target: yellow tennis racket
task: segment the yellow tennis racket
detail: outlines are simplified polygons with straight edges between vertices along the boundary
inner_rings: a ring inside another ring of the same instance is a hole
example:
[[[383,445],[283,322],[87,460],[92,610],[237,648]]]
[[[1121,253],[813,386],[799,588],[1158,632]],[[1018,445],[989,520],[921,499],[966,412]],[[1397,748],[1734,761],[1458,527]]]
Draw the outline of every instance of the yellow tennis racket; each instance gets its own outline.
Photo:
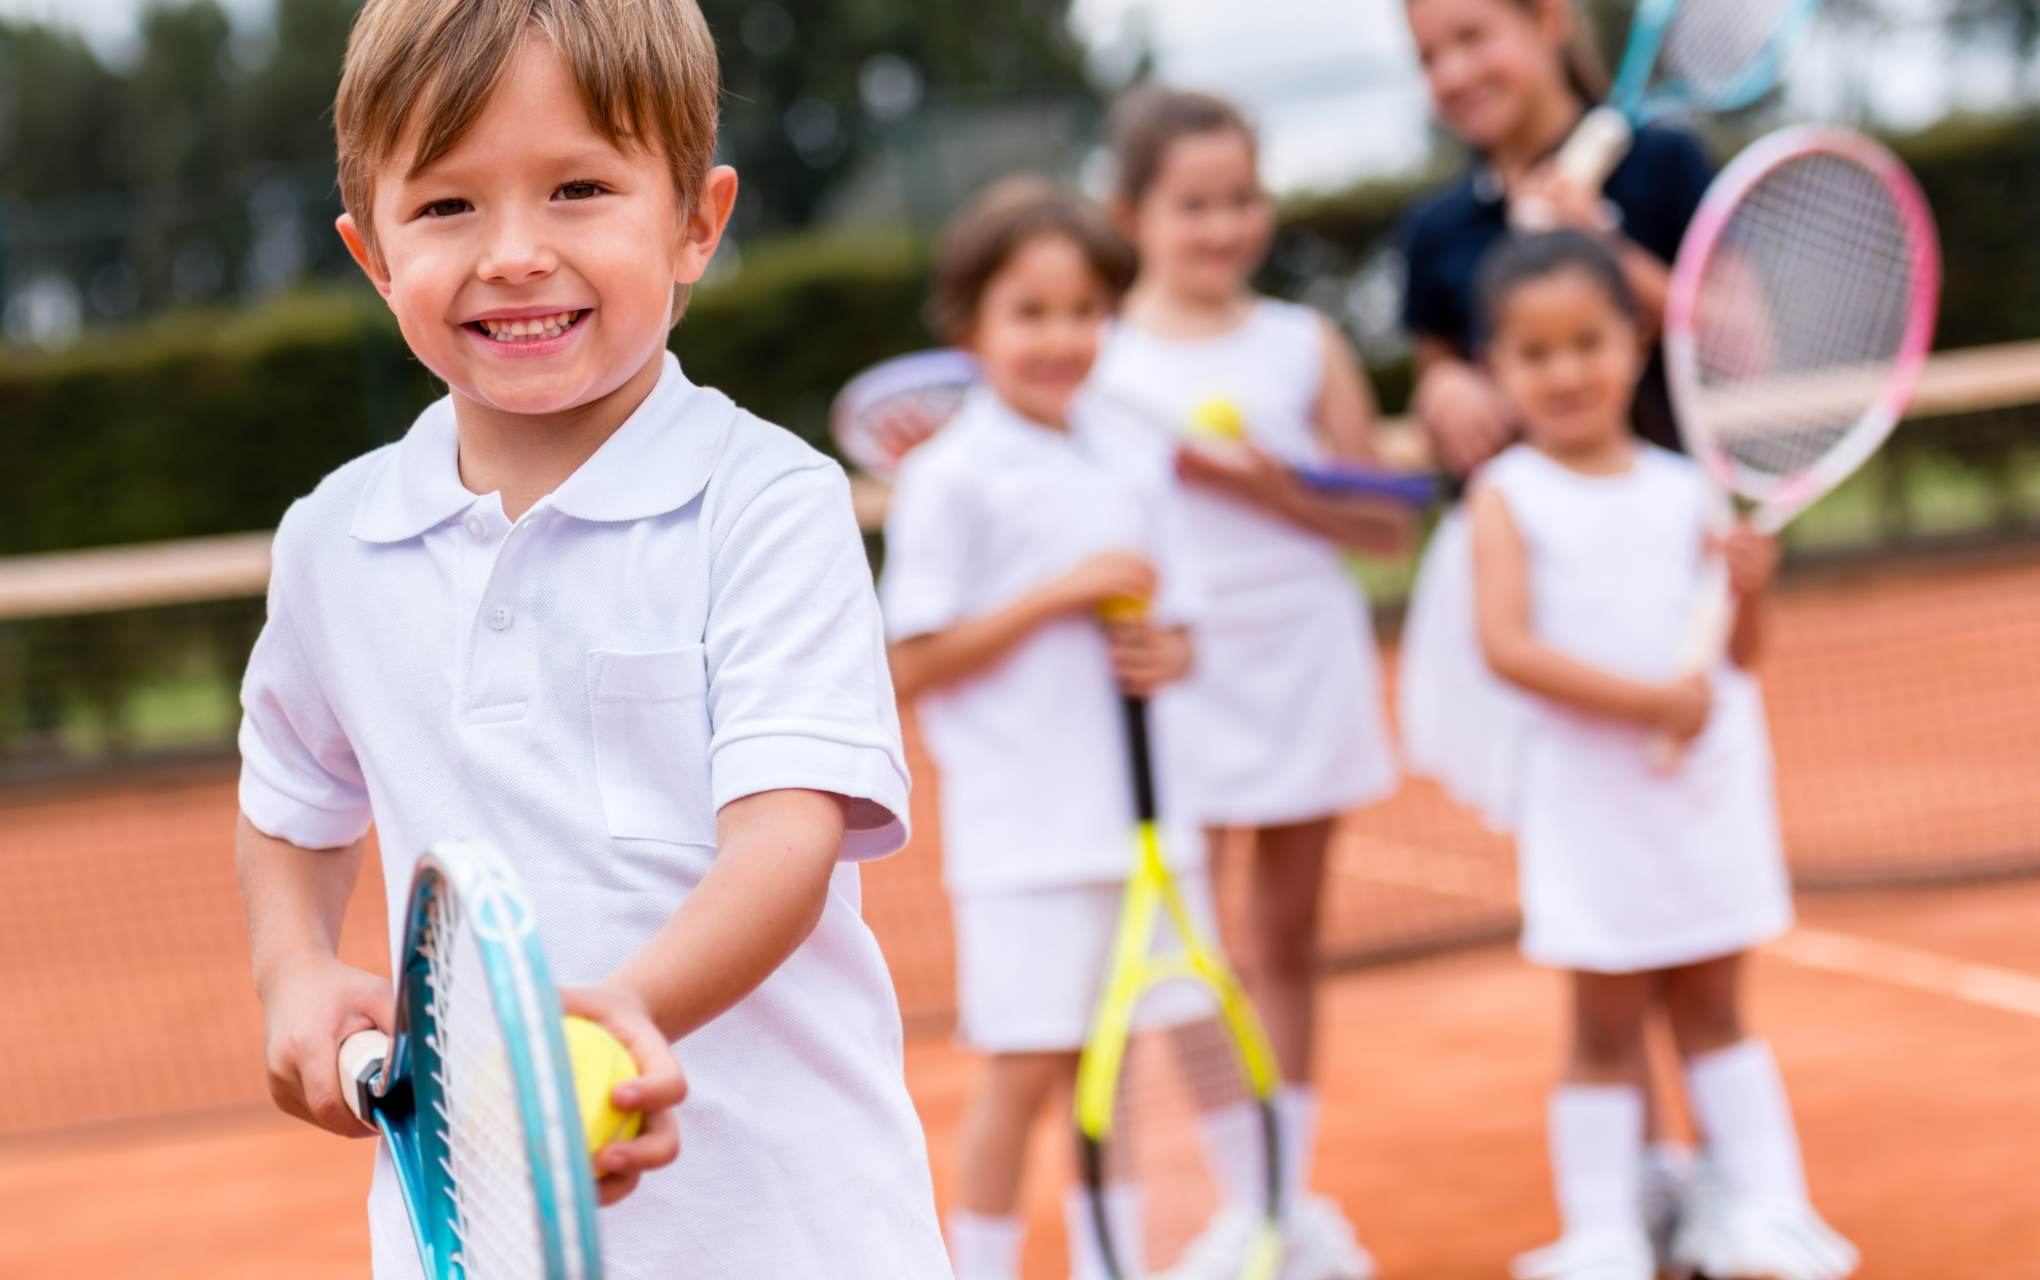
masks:
[[[1272,1049],[1242,986],[1214,942],[1208,889],[1201,876],[1179,880],[1168,864],[1160,827],[1145,698],[1127,694],[1123,700],[1136,813],[1135,855],[1110,955],[1110,968],[1079,1064],[1075,1100],[1090,1229],[1110,1280],[1133,1280],[1173,1268],[1236,1280],[1274,1280],[1282,1261],[1278,1136],[1272,1102],[1279,1077]],[[1145,602],[1125,600],[1104,610],[1108,622],[1134,621],[1145,614]]]

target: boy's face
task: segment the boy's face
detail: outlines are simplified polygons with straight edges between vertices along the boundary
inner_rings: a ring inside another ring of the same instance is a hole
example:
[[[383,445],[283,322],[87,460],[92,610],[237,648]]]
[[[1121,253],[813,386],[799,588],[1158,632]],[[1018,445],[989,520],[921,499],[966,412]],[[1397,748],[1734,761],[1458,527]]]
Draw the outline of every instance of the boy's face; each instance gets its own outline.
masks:
[[[1597,282],[1581,271],[1567,270],[1524,282],[1512,289],[1500,309],[1489,351],[1490,366],[1500,386],[1517,410],[1533,442],[1550,450],[1591,449],[1627,434],[1629,411],[1642,366],[1642,345],[1637,330]]]
[[[1112,311],[1108,291],[1081,248],[1064,235],[1041,235],[1021,245],[987,283],[978,304],[975,322],[965,343],[979,359],[986,383],[1011,407],[1034,421],[1055,425],[1065,424],[1068,407],[1096,361],[1103,326]]]
[[[412,351],[462,399],[505,415],[556,415],[590,405],[655,368],[665,346],[675,285],[697,282],[709,264],[734,199],[735,173],[723,167],[711,172],[697,209],[682,209],[664,157],[636,147],[619,150],[591,126],[570,71],[545,41],[534,38],[512,59],[482,114],[459,144],[417,175],[409,175],[410,137],[377,173],[372,214],[380,257],[370,254],[351,217],[340,219],[341,236],[388,302]]]

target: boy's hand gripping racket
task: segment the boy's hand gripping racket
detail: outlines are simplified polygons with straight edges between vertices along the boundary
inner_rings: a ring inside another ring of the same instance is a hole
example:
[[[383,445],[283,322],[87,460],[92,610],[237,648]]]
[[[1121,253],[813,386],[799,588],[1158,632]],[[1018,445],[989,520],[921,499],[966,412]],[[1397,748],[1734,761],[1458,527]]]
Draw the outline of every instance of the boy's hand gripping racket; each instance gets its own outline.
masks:
[[[594,1184],[563,1031],[561,1007],[536,936],[532,909],[508,865],[483,844],[438,844],[422,858],[411,882],[393,1037],[372,1029],[349,1036],[339,1047],[342,1093],[354,1114],[379,1129],[392,1160],[426,1275],[432,1280],[599,1280],[602,1273]]]
[[[1668,294],[1664,343],[1669,383],[1683,444],[1722,492],[1744,508],[1751,528],[1770,535],[1847,478],[1877,450],[1898,422],[1925,366],[1936,320],[1940,279],[1939,249],[1930,210],[1911,174],[1884,147],[1852,131],[1808,126],[1770,134],[1739,155],[1712,184],[1678,253]],[[1721,660],[1734,620],[1733,601],[1721,557],[1709,557],[1679,664],[1680,674],[1704,672]],[[1668,740],[1658,740],[1651,753],[1663,767],[1676,763],[1681,751]]]
[[[1110,1280],[1136,1280],[1196,1261],[1194,1274],[1236,1280],[1274,1280],[1282,1263],[1280,1157],[1272,1099],[1279,1080],[1274,1055],[1246,994],[1215,943],[1190,909],[1165,856],[1154,781],[1146,699],[1128,694],[1123,704],[1135,812],[1134,859],[1111,951],[1110,967],[1079,1064],[1075,1103],[1091,1222]],[[1100,610],[1109,623],[1141,619],[1147,602],[1125,599]]]

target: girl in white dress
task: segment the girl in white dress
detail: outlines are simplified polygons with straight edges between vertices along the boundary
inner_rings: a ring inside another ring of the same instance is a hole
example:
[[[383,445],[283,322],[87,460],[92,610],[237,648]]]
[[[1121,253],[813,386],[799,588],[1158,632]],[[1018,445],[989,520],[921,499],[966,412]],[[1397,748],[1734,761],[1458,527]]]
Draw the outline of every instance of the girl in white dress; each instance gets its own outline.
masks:
[[[1347,548],[1396,551],[1409,536],[1406,523],[1372,503],[1325,499],[1297,484],[1284,464],[1367,460],[1374,405],[1351,348],[1326,316],[1253,293],[1250,281],[1270,246],[1274,211],[1258,177],[1255,136],[1229,103],[1204,95],[1150,87],[1129,95],[1114,112],[1115,214],[1140,251],[1142,269],[1106,344],[1094,382],[1101,403],[1170,437],[1215,401],[1230,405],[1245,426],[1246,446],[1221,453],[1188,447],[1177,454],[1176,507],[1208,598],[1198,631],[1199,660],[1186,685],[1197,753],[1190,763],[1203,819],[1215,834],[1245,828],[1253,833],[1253,892],[1239,964],[1274,1044],[1284,1082],[1276,1106],[1287,1183],[1289,1276],[1318,1280],[1362,1280],[1372,1269],[1335,1205],[1303,1194],[1314,1145],[1316,1095],[1311,1083],[1321,895],[1329,840],[1337,816],[1385,797],[1396,783],[1367,604],[1345,561]],[[1243,1141],[1251,1152],[1251,1120],[1220,1116],[1209,1127],[1218,1160]],[[1213,1275],[1231,1275],[1233,1242],[1215,1240],[1202,1252]]]
[[[1720,503],[1696,464],[1636,438],[1626,413],[1644,360],[1636,301],[1614,257],[1595,238],[1568,230],[1502,246],[1482,270],[1488,365],[1528,436],[1483,469],[1470,498],[1478,640],[1492,671],[1527,696],[1512,742],[1519,756],[1509,821],[1517,835],[1526,956],[1571,972],[1574,1007],[1570,1065],[1550,1104],[1551,1148],[1565,1237],[1516,1261],[1524,1280],[1651,1280],[1657,1269],[1643,1219],[1644,1096],[1638,1086],[1643,1021],[1661,1005],[1682,1058],[1688,1099],[1706,1147],[1707,1191],[1679,1227],[1670,1262],[1721,1280],[1838,1280],[1854,1271],[1856,1254],[1809,1206],[1791,1113],[1770,1051],[1743,1028],[1741,955],[1789,926],[1792,908],[1773,801],[1770,753],[1759,690],[1744,668],[1758,648],[1761,590],[1776,564],[1775,544],[1751,534],[1712,538]],[[1727,554],[1739,604],[1728,660],[1704,674],[1678,676],[1675,663],[1704,557]],[[1653,766],[1648,743],[1659,734],[1684,746],[1677,766]]]

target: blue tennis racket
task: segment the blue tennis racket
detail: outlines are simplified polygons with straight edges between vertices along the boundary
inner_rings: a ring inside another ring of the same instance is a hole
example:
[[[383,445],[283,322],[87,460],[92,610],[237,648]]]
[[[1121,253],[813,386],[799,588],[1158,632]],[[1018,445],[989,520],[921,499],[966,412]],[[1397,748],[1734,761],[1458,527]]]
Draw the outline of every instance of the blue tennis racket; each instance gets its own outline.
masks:
[[[1580,190],[1598,192],[1628,151],[1636,129],[1672,114],[1729,112],[1752,103],[1777,85],[1791,52],[1810,24],[1819,0],[1639,0],[1629,38],[1608,102],[1586,114],[1555,158],[1559,173]]]
[[[437,845],[421,859],[410,886],[393,1037],[371,1029],[348,1036],[338,1051],[343,1093],[352,1112],[378,1129],[389,1149],[426,1275],[433,1280],[599,1280],[602,1273],[594,1188],[563,1031],[561,1007],[537,939],[532,909],[510,868],[486,845],[462,842]]]

